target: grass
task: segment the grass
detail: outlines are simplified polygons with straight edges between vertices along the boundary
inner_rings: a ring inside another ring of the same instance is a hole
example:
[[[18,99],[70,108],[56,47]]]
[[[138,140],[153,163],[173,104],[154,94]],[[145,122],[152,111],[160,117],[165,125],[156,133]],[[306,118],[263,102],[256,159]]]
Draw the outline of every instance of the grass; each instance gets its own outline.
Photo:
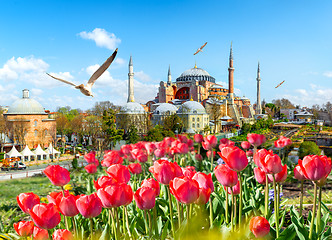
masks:
[[[331,204],[332,202],[332,191],[328,190],[324,190],[326,191],[322,191],[322,202],[326,204]],[[299,204],[300,202],[300,196],[298,197],[290,198],[286,198],[288,199],[287,204]],[[304,196],[303,199],[303,203],[306,204],[312,204],[313,202],[313,197],[309,196]],[[313,190],[307,190],[312,194],[313,194]]]

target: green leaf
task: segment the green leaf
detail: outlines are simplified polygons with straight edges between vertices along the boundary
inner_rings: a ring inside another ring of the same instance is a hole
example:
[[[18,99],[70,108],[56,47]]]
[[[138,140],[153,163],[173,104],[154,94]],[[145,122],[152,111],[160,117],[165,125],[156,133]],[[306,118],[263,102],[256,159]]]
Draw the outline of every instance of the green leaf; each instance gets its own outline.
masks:
[[[296,235],[296,231],[294,225],[295,224],[290,224],[285,230],[280,233],[279,238],[275,239],[278,240],[290,240],[294,239]]]
[[[161,239],[164,240],[166,238],[168,230],[168,226],[170,221],[168,220],[165,224],[161,235]]]
[[[332,227],[330,227],[327,229],[328,230],[324,232],[321,237],[321,240],[331,240],[332,238]]]
[[[105,225],[105,227],[99,239],[100,240],[106,240],[111,239],[110,236],[110,227],[108,223]]]
[[[306,230],[304,226],[298,219],[298,218],[293,215],[292,217],[291,215],[292,224],[293,222],[298,238],[301,240],[305,240],[309,239],[309,234],[307,230]]]

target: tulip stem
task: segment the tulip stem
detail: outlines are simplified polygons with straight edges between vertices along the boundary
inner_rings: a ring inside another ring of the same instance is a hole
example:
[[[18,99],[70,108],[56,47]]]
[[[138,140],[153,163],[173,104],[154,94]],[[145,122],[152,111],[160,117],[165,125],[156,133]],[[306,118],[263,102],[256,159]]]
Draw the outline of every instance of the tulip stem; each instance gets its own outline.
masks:
[[[300,216],[302,216],[303,202],[303,184],[304,182],[305,181],[301,180],[301,188],[300,203]]]
[[[237,220],[236,218],[237,216],[237,198],[235,194],[234,197],[234,224],[236,229]]]
[[[229,203],[228,196],[228,187],[226,187],[226,191],[225,192],[226,196],[225,211],[225,219],[227,225],[229,223],[228,214],[228,201]]]
[[[77,230],[77,224],[74,216],[72,217],[72,221],[73,227],[74,237],[76,237],[77,233],[78,235]]]
[[[115,238],[115,240],[116,240],[118,239],[117,232],[115,224],[115,220],[114,215],[112,207],[110,210],[109,208],[109,216],[111,216],[112,220],[112,225],[113,231]]]
[[[92,218],[89,218],[90,222],[90,234],[91,240],[93,239],[93,222]]]
[[[277,205],[279,211],[280,208],[280,183],[277,183]]]
[[[231,210],[231,232],[233,232],[234,222],[233,223],[234,219],[234,199],[233,190],[231,186],[230,190],[231,188],[231,200],[232,204],[230,205],[232,205]]]
[[[314,220],[316,212],[317,195],[317,184],[318,183],[314,182],[314,200],[313,211],[311,219],[310,229],[309,234],[309,239],[311,240],[312,238],[313,232]]]
[[[148,214],[149,224],[149,235],[151,235],[152,225],[151,215],[151,211],[150,210],[146,210]]]
[[[239,174],[239,185],[240,189],[239,196],[239,217],[238,222],[240,227],[241,227],[242,213],[242,179],[240,171]]]
[[[318,235],[320,230],[321,214],[321,209],[322,193],[322,187],[319,187],[318,198],[318,207],[316,219],[317,223],[316,221],[316,231]]]
[[[119,221],[118,212],[118,208],[116,208],[118,207],[114,208],[114,213],[116,220],[116,224],[117,222],[116,228],[117,236],[119,236],[120,225]]]
[[[211,173],[213,170],[213,164],[214,156],[213,158],[214,153],[213,155],[213,149],[211,149],[211,158],[210,156],[211,160],[210,158],[211,162]]]
[[[187,204],[186,207],[187,212],[186,210],[187,219],[187,226],[189,224],[190,214],[190,204]]]
[[[170,214],[170,219],[172,231],[173,237],[175,240],[175,233],[173,219],[173,214],[172,201],[170,191],[170,189],[168,185],[166,187],[168,195],[169,202]]]
[[[276,175],[272,174],[273,178],[274,195],[274,205],[275,217],[276,233],[276,238],[280,237],[279,236],[279,218],[278,214],[279,210],[278,207],[277,192],[276,185],[275,176]]]
[[[155,235],[157,236],[158,235],[157,222],[157,213],[156,206],[154,206],[153,211],[153,217],[154,225]]]
[[[210,207],[210,229],[214,228],[213,227],[213,208],[212,204],[211,195],[209,199]]]
[[[268,219],[268,210],[269,194],[269,186],[268,179],[268,175],[266,174],[265,189],[265,218]]]
[[[148,223],[147,214],[147,210],[143,210],[144,217],[145,227],[146,234],[150,236],[149,231]]]
[[[131,239],[131,234],[129,226],[128,214],[127,210],[127,206],[124,206],[124,209],[126,221],[126,225],[129,236]]]
[[[177,205],[178,217],[178,221],[179,229],[181,226],[182,221],[180,209],[180,205],[179,201],[176,201]]]

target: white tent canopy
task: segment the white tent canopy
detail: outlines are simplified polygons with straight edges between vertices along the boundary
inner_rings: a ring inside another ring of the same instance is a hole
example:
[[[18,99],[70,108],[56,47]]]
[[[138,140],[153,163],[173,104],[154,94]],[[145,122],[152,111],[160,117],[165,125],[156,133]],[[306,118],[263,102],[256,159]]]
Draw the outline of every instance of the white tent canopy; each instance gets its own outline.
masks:
[[[37,155],[37,159],[40,160],[46,159],[46,158],[48,154],[44,151],[42,149],[38,143],[38,146],[37,147],[34,151],[35,155]]]
[[[27,144],[21,153],[23,155],[23,159],[26,160],[30,161],[31,160],[31,156],[35,157],[37,155],[31,151],[28,147]]]
[[[11,152],[6,153],[6,157],[8,158],[15,157],[20,157],[21,159],[22,155],[22,154],[18,152],[16,148],[15,147],[14,145],[11,150],[9,151]]]
[[[56,154],[60,154],[59,150],[58,152],[55,148],[54,149],[51,142],[50,144],[46,150],[45,151],[50,157],[53,156],[51,157],[56,156],[58,155]]]

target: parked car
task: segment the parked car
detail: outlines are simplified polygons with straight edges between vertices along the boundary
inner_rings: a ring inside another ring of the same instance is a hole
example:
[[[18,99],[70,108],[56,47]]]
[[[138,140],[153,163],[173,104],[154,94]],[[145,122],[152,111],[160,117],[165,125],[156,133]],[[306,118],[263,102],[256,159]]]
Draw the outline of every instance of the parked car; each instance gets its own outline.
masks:
[[[27,168],[27,167],[23,162],[19,161],[20,162],[15,162],[14,167],[14,169],[21,170],[23,170]]]

